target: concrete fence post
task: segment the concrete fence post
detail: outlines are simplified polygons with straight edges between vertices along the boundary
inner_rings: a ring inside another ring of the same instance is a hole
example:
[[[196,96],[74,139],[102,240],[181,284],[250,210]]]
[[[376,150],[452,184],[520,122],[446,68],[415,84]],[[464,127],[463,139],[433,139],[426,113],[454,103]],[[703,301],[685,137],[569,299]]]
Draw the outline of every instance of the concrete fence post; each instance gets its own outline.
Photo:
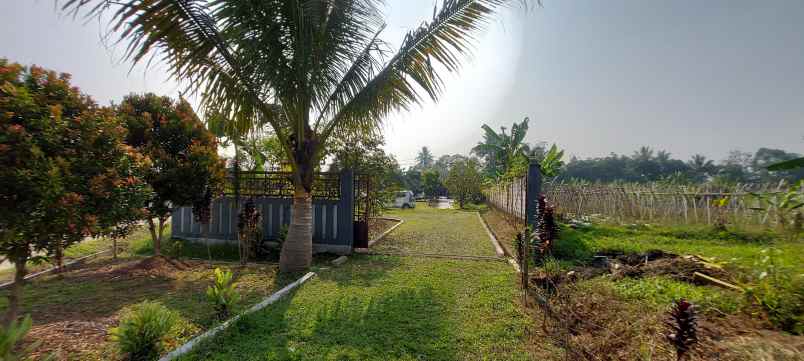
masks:
[[[354,213],[354,185],[355,177],[352,169],[346,169],[340,172],[340,199],[338,205],[338,236],[340,244],[352,246],[354,239],[354,231],[353,227]]]
[[[538,197],[541,192],[542,184],[542,177],[539,163],[535,161],[530,161],[527,174],[526,202],[525,206],[526,216],[526,224],[531,227],[531,229],[535,230],[537,217],[539,211],[538,206]]]

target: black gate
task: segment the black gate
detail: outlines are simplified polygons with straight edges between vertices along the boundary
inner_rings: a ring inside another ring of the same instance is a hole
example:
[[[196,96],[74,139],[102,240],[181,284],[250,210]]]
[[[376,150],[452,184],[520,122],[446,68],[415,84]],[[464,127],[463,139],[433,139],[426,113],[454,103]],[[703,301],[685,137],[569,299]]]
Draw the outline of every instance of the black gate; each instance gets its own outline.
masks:
[[[368,221],[371,203],[370,190],[370,177],[363,174],[355,175],[354,188],[354,218],[353,222],[354,244],[354,248],[368,248],[369,240],[369,230]]]

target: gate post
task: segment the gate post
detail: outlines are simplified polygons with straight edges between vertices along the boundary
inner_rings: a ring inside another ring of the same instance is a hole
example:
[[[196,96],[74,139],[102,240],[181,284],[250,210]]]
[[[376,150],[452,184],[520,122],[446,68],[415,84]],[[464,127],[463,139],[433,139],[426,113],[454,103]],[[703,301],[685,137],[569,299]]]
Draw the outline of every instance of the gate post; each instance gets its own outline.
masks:
[[[340,198],[338,208],[338,238],[340,244],[352,247],[354,239],[354,228],[353,224],[354,218],[354,173],[352,169],[343,169],[340,174]]]
[[[526,225],[531,227],[531,229],[535,231],[537,226],[536,222],[538,218],[537,216],[539,211],[538,206],[538,198],[541,191],[542,181],[542,177],[539,163],[532,160],[529,162],[528,171],[526,177],[527,182],[525,210],[526,212]]]

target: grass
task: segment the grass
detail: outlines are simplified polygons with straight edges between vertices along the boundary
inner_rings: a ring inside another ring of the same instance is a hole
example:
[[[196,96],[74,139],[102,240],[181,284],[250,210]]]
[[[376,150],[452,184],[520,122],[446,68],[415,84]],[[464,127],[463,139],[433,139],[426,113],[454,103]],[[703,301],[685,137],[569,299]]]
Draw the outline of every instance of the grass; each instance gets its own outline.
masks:
[[[322,267],[315,277],[291,295],[261,311],[245,318],[214,339],[208,341],[182,360],[531,360],[525,346],[526,330],[529,322],[516,303],[517,291],[513,269],[503,261],[476,261],[377,255],[355,255],[345,264],[336,268]],[[406,222],[378,244],[386,243],[386,249],[422,252],[439,252],[481,254],[494,254],[493,249],[475,214],[450,210],[440,210],[418,207],[414,210],[394,211],[392,215],[404,218]]]
[[[780,265],[794,267],[800,273],[804,273],[804,244],[800,241],[791,241],[776,237],[773,233],[750,231],[730,231],[722,232],[714,231],[709,228],[696,226],[682,227],[651,226],[633,227],[601,224],[579,229],[562,228],[561,241],[556,244],[555,255],[560,258],[582,262],[588,260],[595,252],[616,250],[626,252],[641,252],[656,249],[683,255],[689,254],[700,255],[747,269],[755,268],[763,257],[763,250],[773,248],[781,251],[778,260]]]
[[[123,311],[132,305],[145,300],[158,301],[173,310],[189,322],[190,329],[197,331],[209,328],[218,322],[213,307],[206,299],[205,290],[212,280],[212,270],[206,262],[189,262],[189,268],[154,272],[147,266],[137,267],[153,251],[148,229],[141,229],[120,243],[124,250],[116,261],[107,255],[96,258],[79,267],[60,274],[47,275],[27,282],[24,290],[22,314],[31,314],[34,322],[31,337],[44,341],[41,346],[39,352],[59,351],[65,359],[103,360],[116,358],[112,345],[108,341],[105,330],[116,325],[116,320]],[[279,275],[277,265],[249,265],[245,267],[215,263],[216,267],[233,270],[236,278],[235,284],[242,296],[241,302],[235,307],[234,312],[240,312],[263,299],[293,280],[295,275]],[[94,252],[98,247],[105,248],[100,240],[90,240],[69,249],[72,255]],[[7,307],[6,289],[0,292],[0,313]],[[200,252],[197,246],[182,248],[184,257]],[[205,246],[202,258],[206,258]],[[165,241],[167,246],[173,241]],[[72,330],[65,334],[64,329]]]
[[[718,231],[704,226],[626,226],[598,224],[578,229],[562,228],[561,240],[555,244],[554,255],[566,265],[585,264],[593,254],[604,251],[641,252],[658,249],[681,255],[697,255],[705,257],[723,265],[737,283],[749,291],[746,295],[707,286],[698,286],[662,277],[655,277],[600,281],[609,283],[615,291],[629,300],[643,301],[652,306],[667,305],[675,299],[684,298],[691,300],[706,310],[715,310],[719,313],[734,314],[758,304],[764,310],[772,323],[781,329],[798,334],[804,333],[804,247],[802,241],[786,236],[781,236],[766,230],[740,230]]]
[[[382,240],[372,247],[372,251],[383,252],[402,252],[425,253],[451,255],[496,256],[495,251],[486,233],[475,212],[470,212],[452,209],[438,209],[419,204],[415,209],[397,210],[389,211],[386,215],[403,218],[405,222],[392,237]]]

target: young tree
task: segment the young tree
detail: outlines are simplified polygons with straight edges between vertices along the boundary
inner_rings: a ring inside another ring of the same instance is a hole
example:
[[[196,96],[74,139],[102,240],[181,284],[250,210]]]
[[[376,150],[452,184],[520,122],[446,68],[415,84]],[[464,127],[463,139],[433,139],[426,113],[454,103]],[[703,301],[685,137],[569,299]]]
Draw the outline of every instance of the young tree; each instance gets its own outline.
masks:
[[[123,101],[117,108],[119,116],[129,130],[125,142],[149,158],[150,166],[145,170],[144,178],[151,187],[152,191],[147,207],[146,219],[150,230],[156,255],[161,254],[161,243],[165,223],[174,207],[197,205],[202,198],[215,197],[221,192],[225,176],[225,167],[217,152],[217,142],[213,134],[205,128],[188,102],[182,99],[178,101],[148,93],[143,95],[133,94],[125,97]],[[154,217],[158,223],[154,224]]]
[[[477,32],[489,22],[498,8],[521,0],[446,0],[434,13],[433,19],[408,32],[396,53],[388,53],[386,43],[378,37],[384,28],[381,0],[338,1],[334,0],[291,1],[279,0],[252,1],[232,0],[121,0],[67,0],[63,9],[89,8],[92,15],[100,15],[105,9],[116,9],[111,21],[129,44],[126,55],[136,63],[151,58],[152,51],[157,50],[175,78],[189,85],[191,91],[200,92],[208,112],[217,113],[234,122],[242,120],[267,124],[278,137],[291,164],[295,190],[291,223],[280,256],[280,270],[297,271],[308,268],[312,260],[312,188],[315,170],[331,136],[337,137],[347,130],[369,131],[378,129],[386,115],[421,102],[423,94],[436,101],[443,90],[442,71],[457,71]]]
[[[147,185],[140,180],[140,171],[149,161],[123,142],[127,132],[110,109],[98,107],[90,97],[70,85],[70,75],[46,70],[36,66],[26,67],[0,59],[0,173],[0,254],[15,264],[14,284],[8,297],[9,301],[3,320],[5,327],[17,319],[27,262],[33,258],[50,255],[89,236],[123,235],[143,216],[141,211],[147,197]]]
[[[438,172],[434,170],[427,170],[422,173],[422,187],[424,192],[429,198],[433,199],[437,197],[441,192],[444,188],[442,183]]]
[[[477,199],[481,193],[482,175],[480,174],[478,162],[473,159],[460,159],[453,163],[450,169],[446,182],[446,186],[452,198],[456,199],[462,209],[466,203]]]

